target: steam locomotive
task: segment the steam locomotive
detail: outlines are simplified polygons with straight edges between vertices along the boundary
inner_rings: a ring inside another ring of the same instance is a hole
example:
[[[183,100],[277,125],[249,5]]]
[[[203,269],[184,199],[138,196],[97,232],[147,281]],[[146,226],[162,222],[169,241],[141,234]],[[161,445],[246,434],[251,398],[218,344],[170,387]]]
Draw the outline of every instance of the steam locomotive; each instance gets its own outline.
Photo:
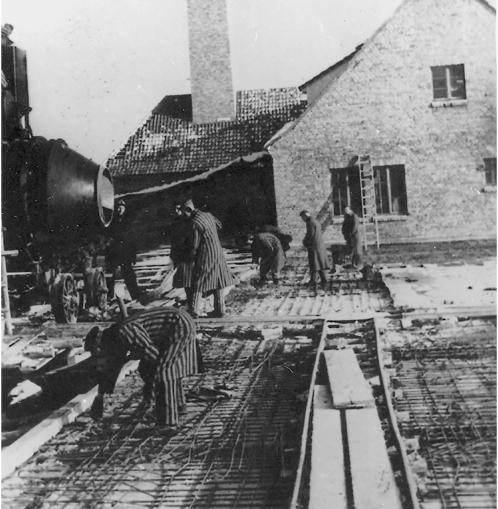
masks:
[[[112,221],[114,209],[114,191],[112,179],[108,170],[103,168],[69,148],[62,139],[48,139],[33,135],[29,122],[29,106],[26,52],[15,45],[9,36],[14,28],[10,25],[2,25],[2,235],[6,252],[19,252],[18,256],[8,259],[9,286],[14,285],[18,299],[14,302],[21,306],[23,300],[41,299],[52,304],[52,310],[58,322],[75,322],[84,307],[93,305],[103,310],[107,302],[107,286],[103,269],[106,239],[106,229]]]

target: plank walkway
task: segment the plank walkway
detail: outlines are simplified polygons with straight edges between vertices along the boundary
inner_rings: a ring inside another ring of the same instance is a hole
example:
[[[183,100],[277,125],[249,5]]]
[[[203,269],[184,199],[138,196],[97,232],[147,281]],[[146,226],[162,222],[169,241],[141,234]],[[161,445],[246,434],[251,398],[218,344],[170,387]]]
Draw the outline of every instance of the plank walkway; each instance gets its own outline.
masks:
[[[323,352],[326,365],[332,398],[334,408],[351,408],[371,406],[375,405],[371,387],[365,379],[362,372],[353,349],[348,348],[340,350],[328,350]]]

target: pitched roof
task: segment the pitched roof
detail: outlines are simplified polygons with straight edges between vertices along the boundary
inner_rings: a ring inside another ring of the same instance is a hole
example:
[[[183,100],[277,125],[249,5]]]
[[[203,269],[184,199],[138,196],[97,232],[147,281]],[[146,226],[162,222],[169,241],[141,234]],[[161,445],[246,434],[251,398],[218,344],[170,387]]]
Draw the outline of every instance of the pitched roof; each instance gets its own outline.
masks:
[[[246,155],[263,150],[264,145],[283,125],[299,116],[306,107],[305,96],[295,87],[278,89],[243,91],[237,93],[237,111],[235,120],[200,124],[196,124],[184,119],[189,104],[185,96],[168,96],[162,100],[145,123],[130,137],[123,148],[106,163],[114,177],[122,175],[189,172],[206,171]],[[179,114],[174,113],[180,108]]]
[[[349,54],[342,59],[330,66],[301,85],[299,86],[299,90],[305,91],[308,86],[312,84],[317,80],[331,72],[336,70],[342,66],[344,66],[349,63],[349,61],[353,58],[356,53],[361,50],[363,44],[361,44],[356,47],[354,51]]]
[[[348,71],[351,64],[354,68],[354,63],[364,52],[366,47],[369,46],[384,29],[405,5],[412,0],[403,0],[387,20],[385,20],[365,42],[356,47],[354,51],[342,59],[298,87],[300,90],[305,91],[308,86],[321,77],[333,71],[342,66],[346,65],[344,71],[345,75]],[[282,138],[286,136],[295,126],[303,120],[303,118],[313,110],[314,105],[310,104],[306,111],[305,115],[301,115],[279,132],[274,135],[265,145],[265,149],[268,149],[275,144]],[[496,0],[474,0],[480,3],[491,11],[496,16]],[[327,85],[326,90],[333,90],[337,83],[338,77]]]

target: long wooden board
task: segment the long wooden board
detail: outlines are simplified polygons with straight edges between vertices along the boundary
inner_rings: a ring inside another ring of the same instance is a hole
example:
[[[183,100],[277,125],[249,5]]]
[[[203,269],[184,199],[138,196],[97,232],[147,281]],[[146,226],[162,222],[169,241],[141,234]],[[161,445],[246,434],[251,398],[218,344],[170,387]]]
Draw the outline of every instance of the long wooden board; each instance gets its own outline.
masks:
[[[310,490],[309,509],[348,509],[346,486],[343,443],[342,436],[340,411],[332,408],[332,401],[327,386],[315,386],[313,409],[313,423],[311,461]]]
[[[326,364],[334,408],[353,408],[374,406],[374,400],[371,388],[364,377],[353,350],[349,348],[341,350],[328,350],[323,352],[324,357]]]
[[[402,509],[401,501],[388,455],[381,425],[376,408],[346,409],[346,418],[350,465],[355,509]]]

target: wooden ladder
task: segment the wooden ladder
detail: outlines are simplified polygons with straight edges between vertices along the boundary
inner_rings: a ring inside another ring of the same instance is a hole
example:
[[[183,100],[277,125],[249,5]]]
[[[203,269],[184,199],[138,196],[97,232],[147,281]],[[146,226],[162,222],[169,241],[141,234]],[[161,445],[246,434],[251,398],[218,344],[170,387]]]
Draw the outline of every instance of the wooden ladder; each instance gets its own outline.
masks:
[[[18,251],[5,251],[4,247],[3,234],[2,232],[1,237],[1,288],[2,312],[4,323],[4,333],[10,336],[13,332],[12,320],[11,316],[9,296],[8,289],[8,282],[6,264],[6,256],[17,256]]]
[[[373,243],[373,239],[369,238],[369,233],[372,233],[372,228],[374,228],[375,236],[375,242],[378,249],[379,247],[379,237],[377,217],[376,207],[374,173],[373,168],[369,155],[359,155],[357,161],[359,169],[360,191],[361,195],[362,213],[363,245],[366,250],[368,245]]]

